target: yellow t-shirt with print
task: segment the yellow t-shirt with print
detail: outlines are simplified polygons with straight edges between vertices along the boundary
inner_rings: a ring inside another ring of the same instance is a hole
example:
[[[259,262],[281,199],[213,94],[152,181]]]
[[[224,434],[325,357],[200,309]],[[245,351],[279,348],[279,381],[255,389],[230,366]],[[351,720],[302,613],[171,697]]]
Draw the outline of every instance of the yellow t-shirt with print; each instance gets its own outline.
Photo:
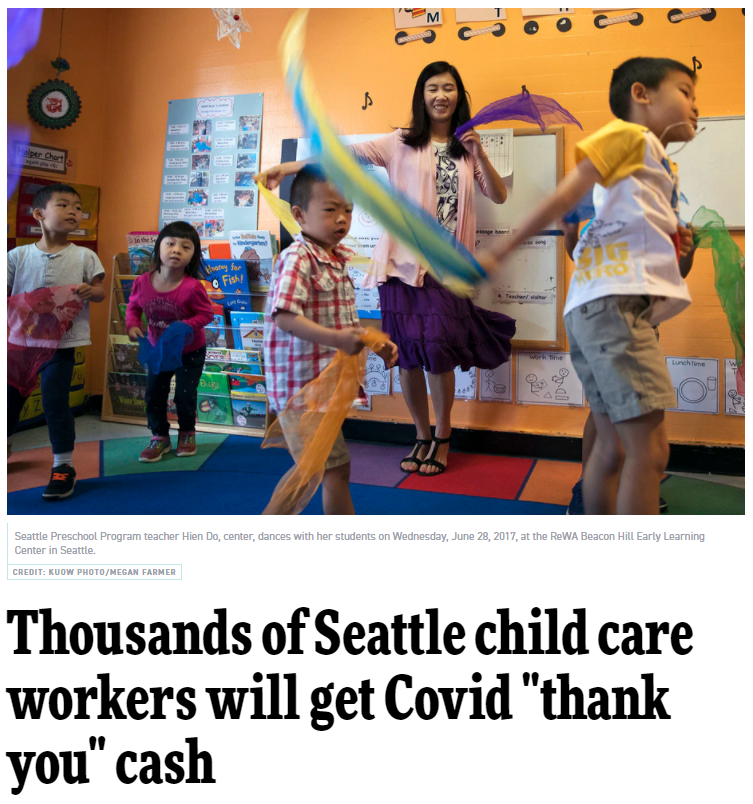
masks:
[[[645,295],[654,297],[651,324],[655,325],[681,312],[690,302],[689,290],[680,273],[674,241],[679,221],[679,185],[676,166],[671,162],[657,137],[645,127],[617,119],[576,145],[576,161],[591,160],[602,178],[594,189],[595,217],[582,233],[573,255],[576,269],[571,280],[564,314],[594,299],[612,295]]]

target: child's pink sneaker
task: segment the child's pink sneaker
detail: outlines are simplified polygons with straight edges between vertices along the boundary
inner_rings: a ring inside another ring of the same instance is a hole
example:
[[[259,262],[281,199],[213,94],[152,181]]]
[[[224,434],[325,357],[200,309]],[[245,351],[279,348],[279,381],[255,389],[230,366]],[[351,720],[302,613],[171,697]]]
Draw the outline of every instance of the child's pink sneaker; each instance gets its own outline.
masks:
[[[178,438],[177,457],[186,457],[195,455],[197,453],[196,440],[196,435],[194,431],[189,432],[179,432]]]
[[[171,443],[169,437],[165,437],[153,436],[148,447],[143,450],[139,457],[139,462],[155,462],[160,461],[163,455],[171,451]]]

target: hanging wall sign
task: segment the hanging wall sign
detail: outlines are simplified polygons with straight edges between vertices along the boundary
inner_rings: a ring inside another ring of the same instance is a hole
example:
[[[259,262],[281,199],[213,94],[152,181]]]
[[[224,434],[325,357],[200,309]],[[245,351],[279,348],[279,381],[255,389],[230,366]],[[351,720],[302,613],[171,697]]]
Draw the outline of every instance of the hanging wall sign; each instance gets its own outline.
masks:
[[[414,9],[394,8],[394,14],[395,26],[396,30],[407,28],[423,27],[442,24],[442,8],[418,8]]]
[[[58,79],[54,79],[43,83],[36,87],[28,96],[27,105],[30,116],[34,121],[47,128],[54,129],[62,129],[72,125],[81,113],[82,104],[79,96],[75,89],[67,83]]]
[[[54,148],[34,143],[26,143],[14,141],[13,145],[14,151],[14,164],[21,169],[28,168],[34,171],[42,171],[62,175],[67,174],[68,151],[64,149]]]
[[[489,21],[494,22],[507,19],[506,8],[485,8],[481,9],[475,8],[456,8],[455,13],[456,23],[479,22],[484,22]]]

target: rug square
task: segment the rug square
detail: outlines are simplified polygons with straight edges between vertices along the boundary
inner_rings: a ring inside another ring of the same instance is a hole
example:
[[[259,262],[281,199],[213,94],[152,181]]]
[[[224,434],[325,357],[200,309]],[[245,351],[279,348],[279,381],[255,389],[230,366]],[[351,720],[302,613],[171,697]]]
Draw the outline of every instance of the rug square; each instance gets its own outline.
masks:
[[[400,484],[400,488],[499,499],[515,499],[533,464],[533,459],[490,455],[450,452],[449,456],[448,469],[443,473],[434,477],[415,474],[410,475]]]
[[[569,505],[572,495],[572,489],[581,475],[581,463],[562,461],[538,460],[520,495],[519,500],[550,503],[560,505]]]
[[[389,446],[370,443],[349,441],[347,445],[351,458],[351,483],[384,487],[395,487],[406,478],[406,474],[400,470],[400,463],[411,451],[411,446]]]
[[[50,480],[53,459],[51,447],[42,447],[34,449],[22,450],[12,454],[8,460],[7,469],[7,489],[8,493],[31,488],[46,487]],[[76,481],[99,477],[100,467],[100,441],[76,443],[73,455],[73,464],[76,471]]]
[[[196,433],[197,452],[195,456],[178,458],[176,453],[177,441],[176,435],[171,433],[172,451],[164,456],[160,461],[153,463],[143,463],[138,460],[140,452],[148,445],[148,431],[144,431],[146,435],[142,438],[115,439],[104,442],[104,477],[110,477],[118,475],[156,473],[176,471],[194,471],[200,468],[227,437],[225,434]]]

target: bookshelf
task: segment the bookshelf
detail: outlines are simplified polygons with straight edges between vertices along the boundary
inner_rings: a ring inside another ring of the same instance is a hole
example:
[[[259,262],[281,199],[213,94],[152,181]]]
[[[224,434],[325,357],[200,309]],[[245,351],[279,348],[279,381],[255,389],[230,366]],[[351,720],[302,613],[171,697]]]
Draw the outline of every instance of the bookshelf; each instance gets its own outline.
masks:
[[[107,345],[104,379],[104,388],[101,421],[147,426],[143,394],[145,373],[133,356],[138,352],[134,344],[133,354],[127,354],[128,348],[121,348],[116,340],[126,341],[126,329],[121,307],[125,302],[128,289],[122,287],[121,280],[133,280],[128,253],[119,253],[114,256],[110,285]],[[196,431],[257,437],[264,436],[266,429],[273,420],[265,397],[262,411],[259,395],[251,394],[244,398],[237,394],[231,398],[228,391],[233,377],[239,386],[255,375],[251,373],[255,361],[244,358],[244,350],[223,347],[211,348],[208,341],[207,364],[227,363],[239,367],[239,371],[208,373],[202,374],[202,383],[207,376],[218,380],[209,387],[199,387],[199,415],[208,416],[206,408],[222,421],[216,423],[197,419]],[[240,419],[238,411],[233,412],[233,403],[239,403],[238,408],[254,409],[254,426],[242,426],[236,422]],[[251,312],[263,312],[267,293],[251,291],[249,295]],[[178,421],[170,420],[171,429],[178,429]],[[226,321],[224,325],[227,332],[231,332],[231,324]],[[132,404],[133,414],[122,412]],[[110,336],[121,336],[117,340]]]

